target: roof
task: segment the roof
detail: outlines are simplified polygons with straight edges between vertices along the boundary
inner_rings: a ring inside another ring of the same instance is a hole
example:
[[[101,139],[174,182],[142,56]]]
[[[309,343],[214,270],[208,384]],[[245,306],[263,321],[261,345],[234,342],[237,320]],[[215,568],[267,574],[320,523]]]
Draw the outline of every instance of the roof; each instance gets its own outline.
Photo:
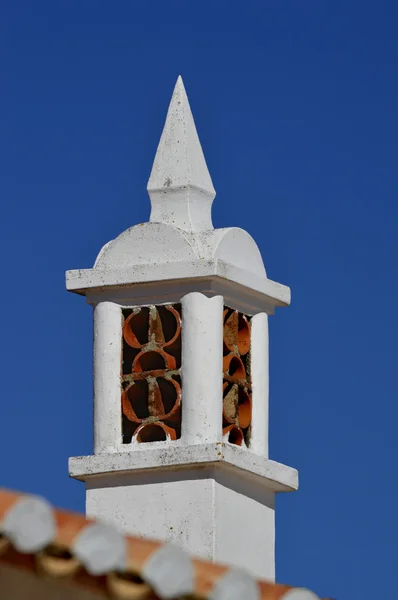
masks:
[[[193,558],[178,548],[162,543],[125,535],[108,525],[65,510],[53,509],[47,501],[41,498],[0,489],[0,581],[2,590],[8,592],[9,597],[22,597],[28,600],[49,598],[83,600],[94,600],[101,597],[108,597],[118,600],[163,600],[186,597],[205,600],[318,600],[318,596],[307,590],[256,580],[245,572]]]

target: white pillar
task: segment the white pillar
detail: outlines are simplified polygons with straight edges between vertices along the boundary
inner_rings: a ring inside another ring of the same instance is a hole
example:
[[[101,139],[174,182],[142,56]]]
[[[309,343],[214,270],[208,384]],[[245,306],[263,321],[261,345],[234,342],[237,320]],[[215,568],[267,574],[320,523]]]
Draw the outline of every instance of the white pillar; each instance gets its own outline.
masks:
[[[97,454],[110,451],[115,451],[122,443],[121,389],[120,384],[122,341],[122,315],[120,307],[116,304],[104,301],[97,304],[94,308],[94,453]]]
[[[250,450],[256,454],[268,457],[269,399],[269,349],[268,316],[266,313],[260,313],[252,317],[251,322],[251,367],[252,389],[252,426],[250,442]]]
[[[194,444],[220,441],[222,434],[222,388],[223,330],[223,296],[217,296],[210,298],[200,293],[194,292],[186,295],[181,299],[182,309],[182,437],[183,444]]]

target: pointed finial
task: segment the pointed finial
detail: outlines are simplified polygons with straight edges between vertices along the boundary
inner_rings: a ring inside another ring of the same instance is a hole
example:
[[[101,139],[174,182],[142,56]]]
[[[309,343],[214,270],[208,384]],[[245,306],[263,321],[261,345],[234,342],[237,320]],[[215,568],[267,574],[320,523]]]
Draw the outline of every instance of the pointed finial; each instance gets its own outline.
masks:
[[[211,206],[216,194],[207,167],[184,86],[181,76],[179,76],[176,83],[168,111],[165,124],[156,154],[147,188],[151,201],[151,210],[150,221],[166,223],[188,231],[200,231],[213,229],[211,217]]]

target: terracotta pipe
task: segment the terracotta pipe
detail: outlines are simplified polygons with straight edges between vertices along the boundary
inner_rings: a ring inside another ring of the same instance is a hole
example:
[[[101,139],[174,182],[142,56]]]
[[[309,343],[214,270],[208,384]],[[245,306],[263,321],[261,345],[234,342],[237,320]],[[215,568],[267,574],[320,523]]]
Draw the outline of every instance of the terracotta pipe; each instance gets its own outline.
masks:
[[[124,415],[131,421],[139,424],[146,420],[149,416],[149,409],[148,414],[143,417],[138,416],[134,407],[139,403],[147,409],[148,403],[148,395],[149,393],[147,381],[141,381],[133,383],[130,387],[123,391],[122,396],[122,410]]]
[[[223,428],[223,437],[227,436],[227,441],[233,444],[240,446],[244,443],[244,437],[243,433],[241,429],[235,425],[230,425],[227,427]]]
[[[136,381],[145,380],[152,377],[157,378],[172,376],[180,376],[180,370],[178,369],[167,370],[163,369],[151,369],[150,371],[134,372],[128,374],[122,375],[123,381],[129,383]]]
[[[160,431],[155,431],[161,429],[164,433],[164,441],[169,440],[176,440],[176,432],[173,428],[169,427],[160,421],[153,423],[144,423],[138,427],[133,436],[139,443],[144,443],[152,441],[162,441],[158,439],[149,439],[153,436],[156,437]]]
[[[252,410],[251,399],[248,393],[236,384],[232,384],[229,390],[224,397],[223,402],[223,414],[224,420],[231,424],[235,424],[239,426],[243,429],[245,429],[250,425]],[[223,393],[228,389],[228,382],[224,382],[223,387]]]
[[[147,422],[151,418],[156,417],[162,421],[166,420],[177,423],[179,422],[181,399],[181,387],[179,383],[171,378],[157,378],[149,381],[141,380],[134,383],[122,393],[122,406],[123,414],[131,421],[139,424]],[[162,385],[174,386],[175,395],[174,406],[167,412],[165,411],[164,400],[161,389],[159,386],[159,379],[168,382]],[[147,414],[144,416],[138,416],[134,407],[138,405],[147,408]]]
[[[233,311],[228,315],[229,311],[227,308],[224,312],[224,344],[229,351],[243,356],[250,350],[250,326],[247,317],[237,311]]]
[[[250,396],[242,389],[239,390],[238,405],[237,409],[238,411],[238,421],[239,425],[242,429],[246,429],[250,425],[252,416],[252,405]]]
[[[142,372],[161,369],[168,370],[174,370],[176,367],[176,358],[161,349],[151,350],[142,350],[134,359],[132,368],[133,372]],[[150,366],[150,368],[143,368],[141,362],[144,357],[145,363],[149,363],[144,366]],[[163,360],[163,363],[161,367],[160,363],[160,356]]]
[[[223,417],[226,422],[230,424],[237,424],[237,416],[238,418],[237,410],[239,389],[237,384],[232,384],[229,390],[226,394],[223,399]],[[225,381],[223,384],[223,392],[225,392],[229,384]]]
[[[132,312],[125,320],[123,327],[123,336],[128,345],[134,348],[141,348],[147,344],[149,340],[148,334],[149,330],[149,308],[143,307]],[[143,341],[140,343],[137,333]]]
[[[231,377],[236,380],[246,380],[246,372],[245,367],[241,358],[231,353],[223,358],[223,369],[224,373],[225,373]],[[230,372],[232,369],[232,373]]]
[[[180,337],[181,333],[181,317],[179,313],[174,307],[170,306],[166,306],[165,308],[174,316],[176,324],[176,329],[175,333],[169,340],[165,340],[162,346],[163,348],[167,348],[173,345],[176,340]],[[164,332],[164,328],[163,326],[163,330]]]
[[[176,425],[181,423],[181,386],[178,381],[177,381],[172,378],[158,378],[156,381],[158,388],[159,386],[162,400],[163,414],[161,418],[162,421],[166,421]],[[169,400],[165,405],[166,399],[166,394],[170,392],[171,388],[170,386],[174,386],[173,395],[173,401],[174,403],[171,409],[167,413],[166,411],[169,404]],[[151,415],[156,416],[152,413],[151,402],[149,399],[149,410]]]
[[[181,317],[177,310],[170,306],[164,308],[173,315],[176,323],[174,335],[169,339],[165,339],[162,321],[158,310],[156,306],[139,308],[129,315],[125,321],[123,328],[123,336],[128,345],[134,348],[141,349],[152,342],[159,348],[169,347],[178,339],[181,333]]]

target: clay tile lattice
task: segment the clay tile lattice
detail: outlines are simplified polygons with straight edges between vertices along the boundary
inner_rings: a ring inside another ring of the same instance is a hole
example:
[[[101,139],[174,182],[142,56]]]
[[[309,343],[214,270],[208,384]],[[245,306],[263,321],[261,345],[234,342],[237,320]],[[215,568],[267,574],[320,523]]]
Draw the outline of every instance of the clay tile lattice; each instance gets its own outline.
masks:
[[[224,355],[223,360],[223,436],[226,441],[241,446],[249,446],[250,429],[252,414],[250,369],[250,323],[248,317],[237,311],[226,307],[224,311],[223,348]]]
[[[181,359],[181,305],[168,305],[142,307],[124,310],[122,365],[122,383],[123,443],[138,442],[170,441],[179,438],[181,433],[181,379],[180,375]]]

